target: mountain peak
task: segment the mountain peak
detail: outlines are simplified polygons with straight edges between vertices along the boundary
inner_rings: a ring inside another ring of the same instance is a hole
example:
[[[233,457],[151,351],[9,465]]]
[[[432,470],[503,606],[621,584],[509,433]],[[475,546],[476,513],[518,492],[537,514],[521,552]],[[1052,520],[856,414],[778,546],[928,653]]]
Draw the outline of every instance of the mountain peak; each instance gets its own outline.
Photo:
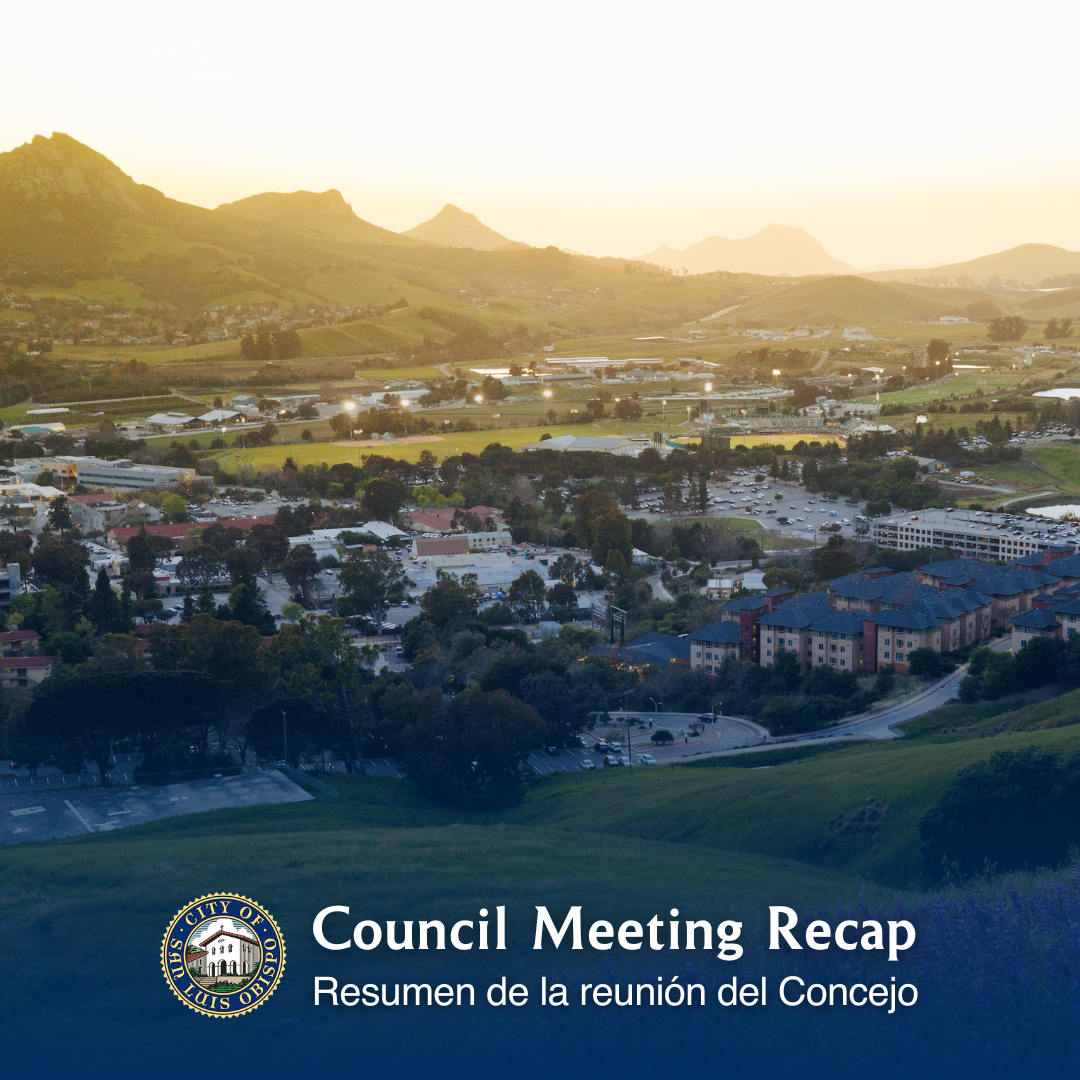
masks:
[[[829,255],[819,242],[800,227],[773,223],[750,237],[735,239],[712,236],[685,249],[659,248],[640,259],[675,270],[684,268],[694,274],[724,271],[771,275],[802,276],[828,274],[848,274],[854,272],[853,268]]]
[[[402,234],[426,242],[448,247],[467,248],[483,251],[491,251],[507,247],[520,246],[479,221],[476,216],[448,203],[434,217]]]
[[[139,215],[144,211],[139,198],[140,186],[105,156],[65,134],[57,132],[48,138],[38,134],[29,142],[0,155],[0,186],[11,203],[20,202],[35,215],[58,223],[74,212],[86,212],[91,205],[117,213]]]
[[[347,242],[374,243],[403,243],[398,235],[359,218],[337,188],[322,192],[298,191],[290,193],[266,192],[218,206],[216,211],[235,215],[253,220],[273,223]]]

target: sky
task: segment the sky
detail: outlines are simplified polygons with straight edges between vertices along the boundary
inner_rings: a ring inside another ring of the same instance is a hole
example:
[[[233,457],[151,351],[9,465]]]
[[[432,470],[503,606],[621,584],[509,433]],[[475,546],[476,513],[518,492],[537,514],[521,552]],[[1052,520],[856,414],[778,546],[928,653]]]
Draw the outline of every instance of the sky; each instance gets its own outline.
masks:
[[[131,176],[178,199],[210,207],[263,191],[339,189],[360,217],[401,232],[453,202],[512,239],[600,255],[635,256],[663,245],[683,247],[711,235],[746,237],[774,222],[806,228],[833,256],[859,267],[940,265],[1035,241],[1080,250],[1080,140],[1074,138],[1080,93],[1068,44],[1080,28],[1080,6],[1059,2],[1001,3],[996,0],[891,3],[741,1],[442,3],[189,1],[179,6],[101,0],[96,3],[10,4],[5,18],[4,101],[0,109],[0,151],[60,130],[105,154]]]

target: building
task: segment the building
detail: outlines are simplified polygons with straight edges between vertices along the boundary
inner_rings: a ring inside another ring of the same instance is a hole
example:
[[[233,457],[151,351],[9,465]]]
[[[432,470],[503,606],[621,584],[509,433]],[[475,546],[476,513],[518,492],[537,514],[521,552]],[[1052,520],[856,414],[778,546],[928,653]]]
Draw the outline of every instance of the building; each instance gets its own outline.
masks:
[[[184,960],[190,973],[201,982],[212,982],[225,976],[246,976],[257,972],[262,961],[262,950],[257,940],[248,934],[237,932],[238,924],[230,919],[221,919],[194,947],[190,946]]]
[[[412,553],[414,558],[422,558],[427,556],[436,555],[464,554],[469,551],[469,542],[465,535],[458,536],[426,538],[418,537],[413,539]]]
[[[865,620],[859,613],[832,609],[827,593],[810,593],[787,600],[760,617],[758,629],[760,641],[760,666],[771,667],[782,650],[792,653],[799,659],[801,673],[806,674],[816,665],[828,665],[842,672],[851,671],[858,673],[864,668],[863,636]]]
[[[425,591],[436,584],[439,571],[460,581],[466,575],[474,575],[479,588],[491,596],[496,596],[505,592],[518,577],[530,570],[535,571],[547,585],[553,584],[549,577],[549,570],[538,560],[527,560],[522,557],[514,558],[503,552],[470,552],[465,554],[435,555],[415,560],[418,565],[405,568],[406,576],[417,591]]]
[[[154,524],[160,522],[162,511],[139,500],[118,499],[114,492],[96,492],[83,495],[68,495],[67,500],[74,524],[78,525],[84,532],[104,532],[114,525]]]
[[[519,450],[526,451],[548,450],[562,452],[595,452],[608,453],[618,456],[628,456],[635,457],[652,443],[646,440],[637,440],[619,436],[586,436],[562,435],[523,446]]]
[[[869,537],[877,546],[901,550],[914,550],[920,548],[948,548],[955,552],[990,561],[1007,561],[1046,550],[1053,546],[1052,542],[1024,532],[1008,530],[990,520],[976,521],[940,510],[927,511],[901,518],[875,519],[870,525]]]
[[[186,414],[169,412],[154,414],[148,417],[147,423],[151,426],[165,430],[174,430],[199,426],[198,419]]]
[[[453,531],[463,531],[465,527],[461,520],[467,515],[471,515],[484,527],[489,521],[494,524],[502,520],[502,511],[494,507],[477,505],[467,509],[451,506],[413,510],[406,513],[405,517],[415,531],[441,533]]]
[[[10,469],[23,482],[30,482],[44,469],[52,470],[58,487],[67,490],[78,484],[91,488],[130,490],[153,488],[165,488],[175,484],[193,482],[196,477],[195,469],[137,464],[128,459],[108,461],[94,457],[62,455],[49,458],[18,459]]]
[[[708,579],[707,584],[707,595],[712,599],[729,599],[732,593],[743,588],[743,580],[742,575],[737,573]]]
[[[5,657],[22,656],[27,655],[29,650],[35,647],[35,643],[40,640],[39,632],[32,630],[14,630],[0,633],[0,655]]]
[[[52,673],[55,658],[46,656],[18,656],[0,658],[0,685],[27,688],[41,682]]]
[[[743,638],[740,626],[731,619],[715,623],[693,632],[689,636],[691,668],[701,669],[710,674],[716,672],[727,659],[733,657],[738,660],[742,655]]]
[[[721,606],[721,622],[731,621],[738,624],[740,632],[740,658],[753,663],[758,663],[760,658],[757,624],[762,615],[773,610],[775,606],[794,595],[791,589],[776,589],[761,595],[757,594],[730,600]]]
[[[674,635],[655,632],[650,632],[622,645],[596,645],[589,650],[590,654],[609,658],[613,664],[632,669],[640,669],[650,665],[661,665],[691,662],[691,642],[687,635]]]
[[[233,410],[215,409],[201,415],[197,419],[203,424],[209,426],[215,426],[241,423],[246,420],[245,414]]]
[[[10,562],[0,570],[0,607],[9,607],[12,601],[22,593],[21,580],[21,569],[18,562]]]
[[[204,529],[213,524],[220,524],[227,528],[250,530],[255,524],[272,525],[276,519],[272,516],[240,518],[223,518],[216,522],[191,522],[142,526],[119,526],[111,528],[106,535],[106,541],[111,548],[118,551],[123,550],[127,542],[143,528],[151,535],[163,536],[177,543],[190,531]]]

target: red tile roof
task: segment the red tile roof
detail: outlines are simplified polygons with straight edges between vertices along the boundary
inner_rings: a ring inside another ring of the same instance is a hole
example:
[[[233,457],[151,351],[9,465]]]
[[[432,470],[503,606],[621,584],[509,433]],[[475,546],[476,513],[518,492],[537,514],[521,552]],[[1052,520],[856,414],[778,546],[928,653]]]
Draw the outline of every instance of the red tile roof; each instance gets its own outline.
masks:
[[[0,643],[7,643],[27,641],[40,640],[40,635],[37,631],[29,630],[19,630],[0,632]]]
[[[152,535],[165,536],[171,539],[180,539],[191,529],[203,529],[216,522],[189,522],[180,524],[150,525],[145,527],[148,534]],[[218,522],[226,528],[235,528],[247,531],[257,524],[269,525],[274,523],[274,516],[261,516],[244,518],[221,518]],[[124,544],[140,531],[141,526],[123,526],[114,528],[108,532],[117,542]]]
[[[55,657],[45,656],[32,656],[28,657],[0,658],[0,669],[6,670],[15,668],[28,669],[45,669],[53,664]]]

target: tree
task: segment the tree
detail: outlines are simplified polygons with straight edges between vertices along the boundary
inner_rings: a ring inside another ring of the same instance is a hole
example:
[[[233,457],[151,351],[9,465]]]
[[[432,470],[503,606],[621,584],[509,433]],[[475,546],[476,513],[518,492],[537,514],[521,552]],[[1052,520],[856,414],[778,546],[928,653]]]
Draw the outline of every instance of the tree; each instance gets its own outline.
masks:
[[[796,568],[790,567],[773,567],[765,571],[763,578],[763,582],[767,590],[781,588],[788,588],[797,593],[803,593],[809,588],[811,580],[806,574]]]
[[[88,614],[95,627],[96,632],[100,635],[115,633],[119,634],[126,633],[129,628],[121,613],[121,601],[111,583],[106,571],[103,566],[98,573],[94,589],[91,595]]]
[[[73,526],[71,511],[66,498],[62,495],[51,500],[47,521],[48,528],[62,535]]]
[[[1044,331],[1045,338],[1049,340],[1067,338],[1072,335],[1072,329],[1073,319],[1069,318],[1058,319],[1052,318],[1047,324]]]
[[[258,552],[267,571],[267,581],[272,581],[273,570],[280,566],[289,554],[289,545],[287,536],[277,525],[255,524],[251,529],[245,545]]]
[[[437,579],[435,585],[426,590],[421,598],[420,605],[430,622],[437,627],[451,631],[460,623],[476,616],[479,605],[485,598],[478,586],[476,575],[465,574],[460,581],[437,570]]]
[[[527,570],[511,584],[508,595],[511,605],[515,607],[524,622],[535,622],[545,607],[547,593],[543,580],[535,570]]]
[[[380,549],[373,552],[354,552],[349,554],[342,565],[339,577],[342,591],[347,600],[350,612],[370,617],[377,625],[381,625],[385,611],[389,606],[400,603],[406,594],[407,582],[402,567],[384,551]]]
[[[817,582],[826,582],[855,572],[859,566],[857,558],[850,552],[845,550],[843,538],[835,534],[829,540],[825,547],[817,550],[811,558],[811,566]]]
[[[162,501],[162,510],[170,523],[184,523],[188,521],[188,506],[184,499],[177,494],[170,494]]]
[[[570,744],[575,735],[593,726],[590,715],[603,711],[605,694],[598,686],[572,687],[565,678],[552,671],[545,671],[525,676],[519,683],[519,695],[522,701],[536,709],[547,725],[546,744],[562,747]]]
[[[156,556],[150,536],[144,526],[127,541],[126,548],[131,572],[154,570],[156,563]]]
[[[189,587],[200,587],[220,580],[224,571],[224,561],[220,552],[210,545],[201,544],[186,553],[178,564],[177,575],[182,582]]]
[[[408,496],[408,488],[400,481],[391,479],[375,478],[368,483],[361,501],[361,507],[365,512],[370,514],[373,519],[393,523],[399,510],[404,504]]]
[[[659,746],[672,743],[675,740],[673,735],[668,729],[659,728],[650,737],[650,741]]]
[[[1017,341],[1022,339],[1028,327],[1027,321],[1018,316],[998,317],[990,321],[989,328],[990,337],[996,341]]]
[[[531,769],[527,757],[543,744],[547,729],[542,716],[533,708],[502,690],[491,691],[465,690],[446,703],[440,690],[419,694],[414,713],[416,719],[402,731],[399,760],[406,775],[417,784],[423,794],[438,801],[470,809],[489,809],[520,804]]]
[[[1030,746],[1016,751],[999,751],[961,771],[919,823],[925,867],[930,877],[967,877],[975,874],[1060,865],[1068,856],[1069,845],[1080,841],[1080,820],[1074,811],[1080,791],[1080,754],[1065,763],[1057,753]]]
[[[610,550],[617,549],[627,562],[631,558],[633,546],[631,521],[615,507],[601,512],[590,519],[589,526],[592,539],[590,547],[594,561],[600,565],[605,565]]]
[[[580,578],[583,566],[573,555],[566,553],[557,558],[551,565],[549,569],[550,577],[557,579],[572,587],[576,585]]]
[[[577,596],[572,586],[562,581],[558,581],[555,585],[547,590],[547,602],[552,607],[575,608],[577,604]]]
[[[287,558],[283,562],[281,568],[289,587],[300,591],[307,601],[311,584],[317,577],[321,568],[317,557],[309,544],[297,544],[292,547]]]
[[[250,591],[257,592],[257,575],[263,564],[262,555],[252,547],[242,546],[232,548],[226,552],[224,562],[233,586],[245,585]]]
[[[254,627],[261,636],[270,636],[276,632],[276,621],[267,607],[265,599],[255,586],[241,581],[230,591],[228,608],[218,612],[218,618],[232,619],[244,625]]]
[[[934,338],[929,341],[927,347],[927,354],[928,366],[937,367],[939,373],[945,373],[949,368],[949,356],[951,345],[947,340]]]
[[[90,560],[84,548],[70,539],[48,537],[40,540],[33,552],[31,559],[35,573],[41,581],[64,586],[90,588],[85,568]]]
[[[867,501],[865,509],[868,517],[876,517],[888,515],[892,509],[891,504],[885,499]]]

